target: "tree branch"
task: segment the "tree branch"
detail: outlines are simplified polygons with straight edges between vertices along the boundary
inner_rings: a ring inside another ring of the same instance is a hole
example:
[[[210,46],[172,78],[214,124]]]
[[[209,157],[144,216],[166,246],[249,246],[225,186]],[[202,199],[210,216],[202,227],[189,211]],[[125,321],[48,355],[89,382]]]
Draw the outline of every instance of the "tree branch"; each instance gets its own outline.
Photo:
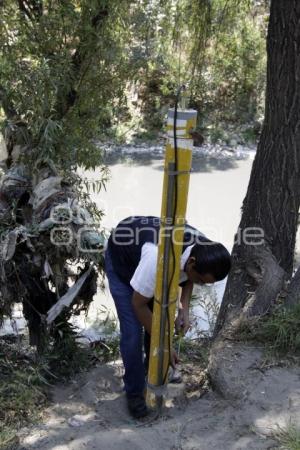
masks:
[[[26,0],[18,0],[19,9],[26,17],[32,21],[33,18],[31,14],[30,10],[27,5]]]
[[[76,86],[87,53],[84,49],[83,42],[81,41],[72,57],[72,73],[71,77],[72,82],[67,92],[62,96],[60,92],[58,93],[57,100],[56,109],[57,113],[55,118],[58,120],[62,119],[74,105],[78,97]],[[100,10],[91,20],[92,27],[96,30],[108,16],[108,8],[106,7]]]
[[[20,10],[29,20],[33,21],[38,19],[42,16],[43,12],[43,4],[42,0],[17,0],[18,5]]]
[[[5,114],[6,118],[9,119],[17,118],[18,116],[18,114],[11,101],[5,89],[1,86],[0,87],[0,104],[1,104]]]

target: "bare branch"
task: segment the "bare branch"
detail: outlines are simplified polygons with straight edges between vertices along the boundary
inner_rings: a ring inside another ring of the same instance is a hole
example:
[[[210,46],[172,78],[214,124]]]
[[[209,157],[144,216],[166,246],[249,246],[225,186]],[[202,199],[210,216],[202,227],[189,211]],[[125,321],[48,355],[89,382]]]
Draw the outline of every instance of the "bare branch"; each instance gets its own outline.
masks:
[[[28,19],[32,20],[33,18],[31,14],[30,9],[28,9],[28,7],[26,3],[26,0],[18,0],[18,5],[20,10]]]
[[[17,0],[18,5],[20,10],[28,19],[32,21],[37,20],[42,16],[43,12],[43,4],[42,0]]]

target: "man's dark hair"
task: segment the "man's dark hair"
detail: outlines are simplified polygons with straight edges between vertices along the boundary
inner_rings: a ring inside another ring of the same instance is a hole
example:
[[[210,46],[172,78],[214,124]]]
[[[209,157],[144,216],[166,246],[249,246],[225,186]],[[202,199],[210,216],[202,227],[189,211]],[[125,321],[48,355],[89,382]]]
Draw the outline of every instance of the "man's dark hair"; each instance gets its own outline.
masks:
[[[190,257],[194,257],[195,259],[194,269],[200,274],[212,274],[216,281],[219,281],[225,278],[228,274],[230,270],[231,266],[231,258],[229,253],[225,247],[220,243],[211,241],[207,238],[201,237],[191,250]]]

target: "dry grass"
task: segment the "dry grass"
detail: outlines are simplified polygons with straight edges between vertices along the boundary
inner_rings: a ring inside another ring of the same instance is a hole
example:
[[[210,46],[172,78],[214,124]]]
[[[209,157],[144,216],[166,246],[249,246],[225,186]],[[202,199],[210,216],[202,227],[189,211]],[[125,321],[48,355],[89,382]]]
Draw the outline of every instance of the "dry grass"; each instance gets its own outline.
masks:
[[[22,425],[38,418],[42,408],[46,403],[49,384],[44,376],[45,372],[43,364],[34,362],[32,355],[23,353],[16,345],[0,340],[0,403],[1,407],[0,414],[0,449],[13,448],[17,440],[16,436],[16,432]]]
[[[237,331],[236,336],[237,337],[243,340],[252,340],[260,342],[266,345],[267,349],[272,353],[279,356],[288,354],[295,355],[300,354],[300,305],[296,305],[295,307],[288,309],[281,307],[276,308],[271,315],[260,319],[248,320],[242,323]]]
[[[14,339],[0,339],[0,450],[17,448],[17,432],[22,426],[39,419],[42,411],[48,401],[50,389],[54,383],[71,378],[75,373],[89,369],[96,363],[106,362],[115,358],[118,351],[118,343],[116,339],[98,342],[90,348],[84,347],[78,344],[73,334],[65,333],[64,337],[55,347],[50,347],[50,351],[46,352],[43,357],[37,358],[36,354],[27,347],[14,343]]]
[[[300,429],[296,427],[297,426],[291,424],[286,428],[285,429],[279,428],[277,432],[274,433],[274,437],[278,442],[280,446],[279,448],[283,450],[300,450]]]

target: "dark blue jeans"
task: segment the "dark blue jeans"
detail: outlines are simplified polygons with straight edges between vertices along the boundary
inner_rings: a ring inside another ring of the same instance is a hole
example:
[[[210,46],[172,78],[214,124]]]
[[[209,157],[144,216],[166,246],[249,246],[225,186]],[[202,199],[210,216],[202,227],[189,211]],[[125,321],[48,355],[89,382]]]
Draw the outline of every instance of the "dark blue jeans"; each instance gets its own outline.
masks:
[[[105,270],[109,284],[109,288],[115,304],[120,324],[120,330],[121,334],[120,341],[120,349],[125,371],[124,378],[125,390],[127,394],[138,393],[142,393],[145,387],[145,371],[143,345],[143,330],[142,326],[136,317],[132,305],[132,300],[133,290],[131,286],[122,282],[114,270],[112,265],[111,258],[107,249],[105,256]],[[148,335],[146,340],[149,341]]]

